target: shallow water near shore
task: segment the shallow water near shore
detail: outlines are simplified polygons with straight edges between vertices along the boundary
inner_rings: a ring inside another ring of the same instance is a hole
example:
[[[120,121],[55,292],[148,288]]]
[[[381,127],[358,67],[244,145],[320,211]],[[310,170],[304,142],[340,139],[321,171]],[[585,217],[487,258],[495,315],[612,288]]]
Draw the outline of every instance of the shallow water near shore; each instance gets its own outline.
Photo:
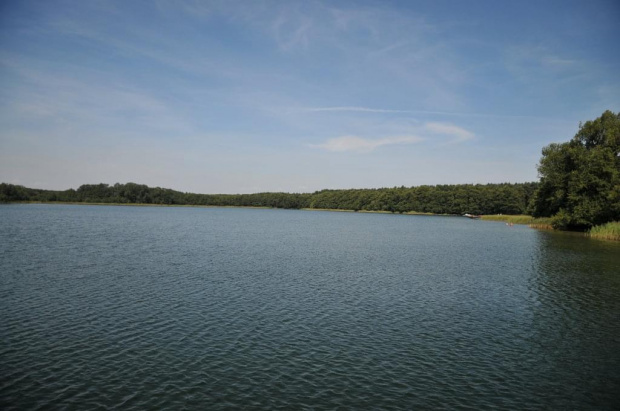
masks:
[[[620,244],[566,234],[456,217],[314,212],[296,210],[28,205],[0,205],[0,409],[306,409],[616,409],[620,402]]]

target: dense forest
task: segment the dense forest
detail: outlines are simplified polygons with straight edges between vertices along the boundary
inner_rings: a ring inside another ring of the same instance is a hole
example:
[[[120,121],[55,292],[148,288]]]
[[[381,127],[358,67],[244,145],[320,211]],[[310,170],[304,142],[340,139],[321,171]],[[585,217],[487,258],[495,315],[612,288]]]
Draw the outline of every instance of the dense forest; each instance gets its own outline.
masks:
[[[469,185],[446,185],[371,189],[325,190],[305,194],[287,193],[266,193],[230,195],[185,193],[168,189],[131,183],[110,185],[106,184],[83,185],[76,190],[55,191],[27,188],[21,186],[2,183],[0,187],[0,202],[30,201],[35,202],[58,202],[142,204],[180,205],[237,206],[267,207],[297,209],[303,208],[324,209],[336,209],[362,211],[415,212],[443,214],[521,214],[526,212],[538,183]]]
[[[570,141],[559,144],[552,144],[543,148],[538,170],[541,180],[532,202],[531,210],[534,217],[551,217],[553,228],[581,230],[613,221],[620,221],[620,114],[606,111],[598,118],[580,125],[578,132]]]

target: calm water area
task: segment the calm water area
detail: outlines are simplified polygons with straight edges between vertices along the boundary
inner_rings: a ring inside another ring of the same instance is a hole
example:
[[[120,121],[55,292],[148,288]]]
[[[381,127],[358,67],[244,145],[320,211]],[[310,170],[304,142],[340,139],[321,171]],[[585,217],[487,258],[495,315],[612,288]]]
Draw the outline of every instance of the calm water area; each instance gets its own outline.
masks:
[[[0,205],[0,410],[92,409],[142,410],[147,409],[475,409],[620,409],[620,244],[575,235],[463,218],[304,211],[293,210],[41,205]]]

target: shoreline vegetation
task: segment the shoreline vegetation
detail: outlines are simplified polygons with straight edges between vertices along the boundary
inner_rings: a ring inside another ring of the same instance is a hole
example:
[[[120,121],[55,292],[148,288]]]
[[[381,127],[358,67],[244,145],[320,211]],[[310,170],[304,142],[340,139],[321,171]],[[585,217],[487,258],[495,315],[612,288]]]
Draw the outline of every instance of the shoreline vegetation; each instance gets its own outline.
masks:
[[[7,202],[0,202],[0,204],[39,204],[75,205],[98,206],[116,206],[139,207],[185,207],[208,208],[239,208],[262,209],[272,209],[275,207],[263,206],[246,206],[224,205],[209,205],[187,204],[170,204],[148,203],[99,202],[84,202],[54,201],[11,201]]]
[[[616,222],[610,222],[599,226],[595,226],[587,233],[590,237],[598,239],[620,241],[620,221],[614,221]]]
[[[550,217],[553,228],[563,230],[585,232],[597,226],[602,226],[610,222],[620,221],[620,114],[607,110],[599,118],[579,124],[579,130],[569,142],[549,144],[542,149],[542,156],[537,168],[541,180],[527,212],[535,217]]]
[[[185,204],[164,204],[142,203],[124,203],[102,202],[75,202],[53,201],[12,201],[8,202],[0,202],[0,204],[41,204],[72,205],[101,206],[117,206],[140,207],[184,207],[207,208],[231,208],[254,209],[278,209],[278,207],[260,206],[224,205],[207,205]],[[429,216],[448,216],[459,217],[459,214],[441,214],[425,212],[417,212],[413,211],[405,212],[397,212],[377,210],[364,210],[342,209],[316,208],[300,208],[296,210],[307,211],[319,211],[336,212],[357,213],[388,214],[414,215]]]
[[[1,183],[0,188],[0,202],[46,202],[112,204],[179,205],[210,206],[232,206],[298,209],[346,210],[361,212],[371,212],[460,215],[467,213],[474,214],[525,214],[537,187],[537,183],[476,184],[448,185],[362,189],[323,190],[312,193],[284,193],[280,192],[247,194],[200,194],[190,193],[132,183],[111,185],[105,184],[87,184],[75,189],[61,191],[34,189],[16,185]]]
[[[500,221],[508,223],[523,225],[527,225],[533,228],[544,229],[553,229],[552,223],[552,219],[547,217],[540,217],[536,218],[529,215],[500,215],[485,215],[481,216],[481,220],[492,221]]]
[[[554,230],[552,223],[552,218],[537,218],[527,215],[483,215],[480,219],[488,221],[498,221],[515,224],[526,225],[532,228],[541,229],[547,229]],[[614,221],[602,225],[594,226],[583,233],[592,238],[607,240],[620,241],[620,221]]]

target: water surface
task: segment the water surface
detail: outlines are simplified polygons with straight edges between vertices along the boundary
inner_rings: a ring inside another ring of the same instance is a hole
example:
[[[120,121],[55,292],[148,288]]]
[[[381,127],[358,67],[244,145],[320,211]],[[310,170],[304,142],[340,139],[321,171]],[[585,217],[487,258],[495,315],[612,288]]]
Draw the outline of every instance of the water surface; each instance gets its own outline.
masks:
[[[305,409],[615,409],[620,403],[620,244],[587,239],[579,236],[461,218],[275,210],[41,205],[0,205],[0,408],[5,409]]]

